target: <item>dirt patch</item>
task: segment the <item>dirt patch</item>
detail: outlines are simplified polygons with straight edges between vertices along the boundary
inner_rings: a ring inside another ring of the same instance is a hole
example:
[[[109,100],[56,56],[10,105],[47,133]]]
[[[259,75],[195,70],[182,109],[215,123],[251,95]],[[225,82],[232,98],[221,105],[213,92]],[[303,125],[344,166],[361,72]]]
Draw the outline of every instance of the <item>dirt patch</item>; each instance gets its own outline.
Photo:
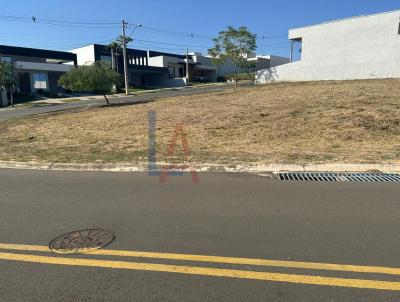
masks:
[[[335,82],[279,83],[262,86],[234,88],[221,92],[161,99],[156,102],[126,106],[82,110],[0,123],[0,151],[2,160],[67,162],[126,162],[130,163],[146,161],[148,154],[148,128],[147,123],[149,110],[155,110],[157,114],[157,153],[159,161],[180,161],[183,151],[179,142],[175,158],[167,157],[167,149],[177,123],[183,123],[191,152],[190,161],[225,164],[256,163],[329,163],[333,162],[352,163],[400,162],[400,80],[377,80]]]

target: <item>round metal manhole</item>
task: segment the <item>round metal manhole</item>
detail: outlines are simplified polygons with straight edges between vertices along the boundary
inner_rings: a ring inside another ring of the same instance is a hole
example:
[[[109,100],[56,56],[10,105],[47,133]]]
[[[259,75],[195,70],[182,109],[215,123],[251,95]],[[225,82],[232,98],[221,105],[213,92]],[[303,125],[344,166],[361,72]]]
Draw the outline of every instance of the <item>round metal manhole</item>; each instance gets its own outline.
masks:
[[[85,230],[81,230],[72,232],[62,235],[50,242],[49,247],[51,251],[56,253],[63,254],[71,254],[86,253],[100,249],[108,245],[113,241],[115,237],[114,233],[106,230],[96,229],[89,229]]]

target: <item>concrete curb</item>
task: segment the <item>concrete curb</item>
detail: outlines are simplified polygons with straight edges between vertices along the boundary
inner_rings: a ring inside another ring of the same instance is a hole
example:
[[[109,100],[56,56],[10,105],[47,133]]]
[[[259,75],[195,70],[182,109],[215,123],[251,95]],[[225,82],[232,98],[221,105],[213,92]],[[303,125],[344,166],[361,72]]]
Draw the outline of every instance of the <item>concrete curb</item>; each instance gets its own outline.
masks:
[[[400,173],[400,164],[309,164],[282,164],[238,165],[195,164],[186,166],[186,168],[180,168],[181,165],[173,165],[162,162],[149,166],[147,162],[143,162],[135,164],[79,164],[57,163],[49,163],[0,161],[0,169],[7,169],[45,170],[60,171],[81,171],[126,172],[157,172],[163,167],[174,167],[170,170],[177,171],[189,172],[194,170],[198,172],[233,173],[273,174],[281,172],[371,172],[394,173]],[[158,167],[153,169],[152,167]]]

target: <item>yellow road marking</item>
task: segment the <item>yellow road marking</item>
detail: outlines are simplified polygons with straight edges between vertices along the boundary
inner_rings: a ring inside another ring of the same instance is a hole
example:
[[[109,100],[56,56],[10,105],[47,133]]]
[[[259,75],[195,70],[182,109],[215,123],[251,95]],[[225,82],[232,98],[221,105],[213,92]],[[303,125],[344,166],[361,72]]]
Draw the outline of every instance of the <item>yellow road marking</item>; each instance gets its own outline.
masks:
[[[370,266],[348,265],[323,263],[301,262],[289,261],[271,260],[244,258],[238,258],[215,256],[180,254],[133,251],[106,250],[96,250],[87,254],[94,255],[144,258],[155,259],[172,260],[189,261],[227,264],[246,265],[263,266],[287,268],[307,269],[318,270],[341,271],[345,272],[368,273],[395,275],[400,275],[400,268],[396,268],[375,266]],[[0,244],[0,249],[11,250],[45,252],[51,252],[47,246],[28,245],[6,244]]]
[[[118,269],[173,273],[193,275],[234,278],[278,282],[341,287],[383,290],[400,291],[400,282],[393,282],[373,280],[350,279],[326,277],[301,275],[282,274],[280,273],[260,272],[237,270],[212,268],[185,266],[168,265],[164,264],[143,263],[116,261],[104,260],[82,259],[55,257],[41,256],[22,254],[0,253],[0,259],[13,261],[46,264],[73,266],[92,267]]]

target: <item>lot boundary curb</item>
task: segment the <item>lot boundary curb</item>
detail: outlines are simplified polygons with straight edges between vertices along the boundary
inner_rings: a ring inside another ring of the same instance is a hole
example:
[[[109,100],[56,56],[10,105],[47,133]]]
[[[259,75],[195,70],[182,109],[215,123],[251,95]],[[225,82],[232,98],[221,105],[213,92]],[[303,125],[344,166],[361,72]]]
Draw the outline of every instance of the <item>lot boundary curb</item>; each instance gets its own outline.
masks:
[[[275,174],[281,172],[328,172],[335,173],[354,172],[365,173],[369,172],[382,173],[400,173],[400,164],[307,164],[269,164],[247,165],[228,165],[206,164],[180,164],[158,163],[149,165],[146,161],[134,164],[99,164],[95,163],[87,164],[61,163],[16,162],[10,161],[0,161],[0,169],[7,169],[44,170],[59,171],[116,172],[156,172],[161,170],[165,167],[170,167],[170,171],[178,171],[189,172],[194,170],[198,172],[212,172],[219,173],[223,172],[230,173]]]

